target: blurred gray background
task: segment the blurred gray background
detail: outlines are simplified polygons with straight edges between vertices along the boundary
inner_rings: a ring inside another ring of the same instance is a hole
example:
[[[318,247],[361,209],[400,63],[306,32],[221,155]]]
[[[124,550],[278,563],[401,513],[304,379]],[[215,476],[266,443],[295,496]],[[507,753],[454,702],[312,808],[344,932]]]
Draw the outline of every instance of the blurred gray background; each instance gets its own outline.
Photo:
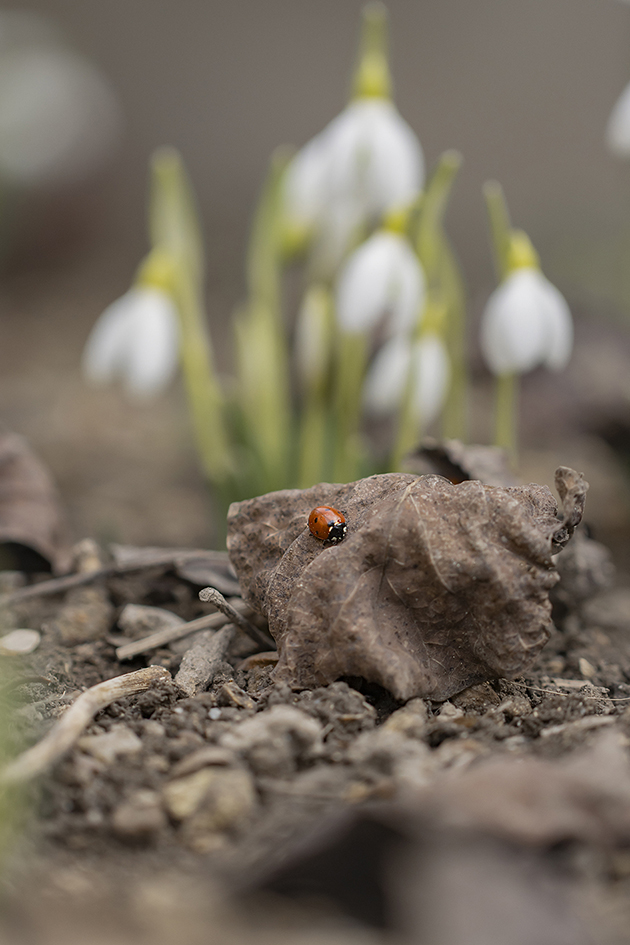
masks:
[[[300,146],[344,107],[355,57],[362,4],[359,0],[106,0],[34,0],[11,7],[51,16],[74,47],[91,59],[109,79],[122,108],[125,125],[118,155],[103,173],[73,195],[64,195],[47,215],[33,211],[33,223],[4,276],[0,290],[0,417],[18,432],[26,433],[54,469],[77,531],[126,540],[202,541],[206,533],[206,509],[178,388],[154,407],[129,408],[117,392],[85,392],[76,365],[90,326],[105,305],[126,290],[144,249],[147,160],[155,146],[172,143],[182,151],[199,198],[207,242],[209,315],[222,359],[229,354],[224,327],[242,291],[243,257],[250,215],[271,151],[281,142]],[[391,58],[397,106],[420,137],[430,169],[443,149],[457,148],[465,157],[447,222],[467,280],[473,321],[494,284],[481,187],[491,177],[503,183],[515,224],[527,230],[541,254],[544,271],[560,286],[581,318],[622,324],[624,307],[630,308],[630,168],[607,154],[603,137],[610,110],[630,78],[630,5],[614,0],[390,0]]]
[[[551,268],[572,244],[608,238],[628,225],[630,202],[630,169],[616,163],[605,151],[603,133],[610,109],[630,77],[630,5],[612,0],[390,0],[391,54],[398,107],[421,138],[430,167],[444,148],[456,147],[466,159],[450,213],[450,229],[472,287],[482,286],[491,276],[480,187],[492,176],[503,183],[515,222],[529,230]],[[147,156],[156,145],[171,142],[183,151],[200,198],[207,233],[210,282],[236,294],[249,215],[270,151],[281,142],[300,145],[343,108],[356,49],[361,0],[233,0],[221,3],[205,0],[47,0],[15,8],[34,9],[54,17],[76,47],[102,66],[118,94],[126,120],[118,193],[110,214],[117,241],[123,234],[130,267],[144,242],[143,220]]]

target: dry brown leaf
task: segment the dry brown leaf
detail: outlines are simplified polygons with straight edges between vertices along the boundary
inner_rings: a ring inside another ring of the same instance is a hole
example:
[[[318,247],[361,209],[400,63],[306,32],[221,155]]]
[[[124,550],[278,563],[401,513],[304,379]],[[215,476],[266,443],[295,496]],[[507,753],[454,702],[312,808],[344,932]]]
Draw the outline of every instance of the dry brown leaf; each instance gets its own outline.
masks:
[[[34,570],[44,571],[49,567],[55,573],[63,573],[70,569],[71,557],[66,526],[57,491],[49,472],[23,437],[13,433],[0,431],[0,569]]]
[[[536,484],[501,489],[472,480],[455,485],[439,476],[418,476],[392,473],[344,485],[321,484],[305,491],[286,490],[232,505],[228,518],[228,549],[247,601],[268,618],[270,630],[278,644],[279,661],[273,676],[297,688],[311,688],[353,675],[381,685],[402,701],[416,695],[441,701],[469,686],[491,678],[516,676],[530,666],[550,634],[549,591],[559,579],[550,555],[559,530],[580,517],[565,504],[562,521],[558,521],[556,504],[548,488]],[[328,546],[311,535],[306,524],[309,511],[317,505],[330,505],[346,513],[348,536],[338,545]]]

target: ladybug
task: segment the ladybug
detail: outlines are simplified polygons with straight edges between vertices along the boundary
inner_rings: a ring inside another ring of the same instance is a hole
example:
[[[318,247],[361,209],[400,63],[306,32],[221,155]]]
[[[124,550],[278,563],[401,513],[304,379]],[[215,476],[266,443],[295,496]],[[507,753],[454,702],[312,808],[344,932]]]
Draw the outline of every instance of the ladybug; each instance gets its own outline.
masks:
[[[346,521],[343,513],[331,507],[316,507],[311,512],[308,519],[308,526],[312,535],[320,540],[329,542],[335,544],[343,540],[346,535],[347,529]]]

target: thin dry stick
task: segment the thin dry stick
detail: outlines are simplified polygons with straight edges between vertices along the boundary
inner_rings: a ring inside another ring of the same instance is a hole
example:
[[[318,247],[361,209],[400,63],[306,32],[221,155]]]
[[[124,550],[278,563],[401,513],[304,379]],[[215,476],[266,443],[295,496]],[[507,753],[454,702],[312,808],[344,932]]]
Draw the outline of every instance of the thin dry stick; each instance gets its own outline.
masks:
[[[166,552],[162,555],[156,555],[153,560],[124,564],[114,564],[89,572],[82,572],[51,579],[35,584],[20,588],[8,594],[0,595],[0,607],[9,605],[24,600],[36,597],[48,596],[91,583],[101,578],[130,573],[147,569],[156,566],[182,562],[204,556],[204,551],[192,551]]]
[[[118,647],[115,654],[119,660],[129,659],[184,637],[196,631],[207,629],[217,629],[223,626],[228,622],[235,622],[233,617],[228,617],[223,613],[214,613],[209,615],[205,615],[187,623],[157,631],[143,638]],[[249,606],[240,598],[231,598],[234,612],[251,612]]]
[[[164,667],[151,666],[146,668],[108,680],[92,687],[80,695],[43,739],[18,757],[0,772],[0,785],[5,786],[30,780],[48,769],[70,749],[97,712],[120,698],[147,690],[154,684],[171,678],[170,673]]]
[[[272,637],[260,630],[251,623],[228,602],[219,591],[211,587],[206,587],[199,592],[199,597],[201,601],[211,603],[228,618],[233,622],[247,635],[255,642],[259,645],[268,649],[270,646],[275,648],[275,644]]]

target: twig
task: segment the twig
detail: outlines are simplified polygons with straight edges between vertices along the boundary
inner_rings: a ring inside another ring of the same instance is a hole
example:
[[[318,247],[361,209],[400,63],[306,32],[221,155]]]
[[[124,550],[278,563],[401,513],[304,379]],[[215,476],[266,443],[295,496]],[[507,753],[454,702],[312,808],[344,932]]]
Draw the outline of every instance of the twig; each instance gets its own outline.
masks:
[[[181,665],[174,681],[189,697],[201,691],[207,690],[220,669],[236,630],[235,624],[228,624],[213,634],[204,634],[207,638],[190,648],[183,657]]]
[[[170,674],[164,667],[151,666],[146,668],[108,680],[92,687],[80,695],[43,739],[18,757],[0,772],[0,785],[4,786],[27,781],[47,770],[69,750],[98,711],[120,698],[147,690],[154,684],[171,678]]]
[[[217,589],[210,587],[206,587],[199,592],[199,600],[211,603],[242,630],[247,635],[255,642],[259,645],[269,649],[270,644],[275,649],[275,643],[271,636],[260,630],[251,623],[229,603]]]
[[[173,551],[165,552],[163,556],[156,554],[152,560],[131,562],[127,564],[114,564],[89,572],[82,572],[51,579],[35,584],[20,588],[8,594],[0,595],[0,607],[5,606],[35,597],[48,596],[91,583],[102,578],[130,573],[147,569],[151,567],[181,562],[191,559],[202,557],[205,552],[197,551]]]
[[[228,617],[223,613],[215,613],[197,618],[193,621],[157,631],[143,638],[118,647],[115,654],[119,660],[129,659],[184,637],[196,631],[208,629],[217,629],[229,622],[236,622],[232,617]],[[238,613],[237,608],[242,612],[249,612],[251,608],[240,598],[232,598],[234,612]]]

